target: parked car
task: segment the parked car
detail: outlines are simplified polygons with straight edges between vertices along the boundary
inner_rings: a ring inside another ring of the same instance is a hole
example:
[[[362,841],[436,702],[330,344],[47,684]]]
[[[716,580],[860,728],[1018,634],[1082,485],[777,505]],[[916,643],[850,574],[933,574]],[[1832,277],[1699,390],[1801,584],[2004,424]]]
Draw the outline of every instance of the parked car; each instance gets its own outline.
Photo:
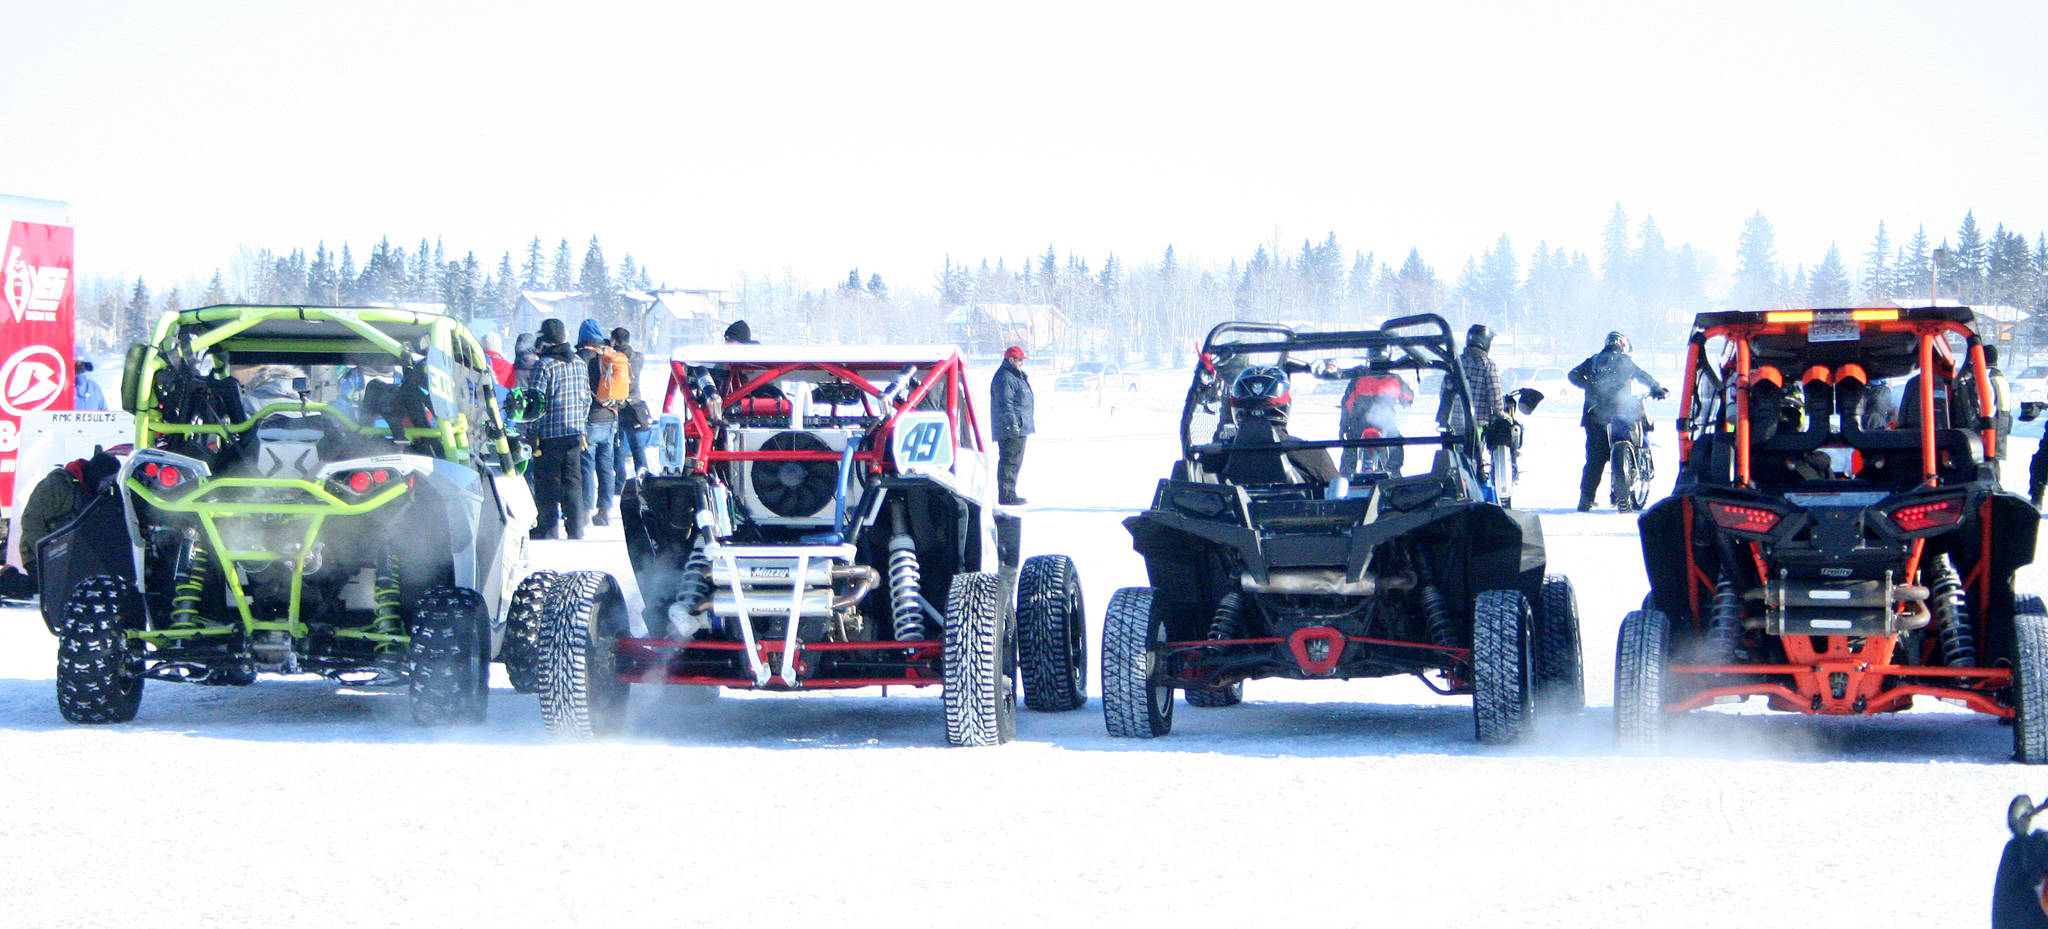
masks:
[[[2015,402],[2036,401],[2048,401],[2048,365],[2029,365],[2010,380]]]
[[[1092,391],[1136,391],[1138,385],[1135,377],[1126,373],[1115,362],[1080,362],[1055,380],[1055,390]]]
[[[1566,369],[1558,366],[1544,366],[1531,369],[1520,381],[1512,381],[1505,385],[1507,390],[1529,387],[1541,392],[1543,396],[1562,407],[1565,401],[1575,404],[1580,400],[1581,390],[1569,382]]]

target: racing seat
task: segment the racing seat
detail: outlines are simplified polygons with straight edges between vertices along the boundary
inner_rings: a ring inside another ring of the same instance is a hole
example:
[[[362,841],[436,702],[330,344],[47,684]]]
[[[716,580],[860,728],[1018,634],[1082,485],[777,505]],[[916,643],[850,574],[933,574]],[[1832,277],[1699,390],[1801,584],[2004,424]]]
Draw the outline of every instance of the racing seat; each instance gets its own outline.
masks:
[[[1302,476],[1289,459],[1286,450],[1277,448],[1243,450],[1235,449],[1228,451],[1220,472],[1223,482],[1241,485],[1261,485],[1303,483]],[[1240,422],[1234,443],[1241,445],[1276,445],[1280,440],[1271,421],[1263,418],[1247,416]]]

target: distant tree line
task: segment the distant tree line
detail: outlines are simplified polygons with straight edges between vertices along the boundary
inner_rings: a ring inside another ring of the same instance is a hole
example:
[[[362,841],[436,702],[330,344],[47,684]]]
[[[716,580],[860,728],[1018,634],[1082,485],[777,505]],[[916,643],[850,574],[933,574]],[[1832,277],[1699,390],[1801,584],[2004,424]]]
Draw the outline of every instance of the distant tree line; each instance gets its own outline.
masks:
[[[483,267],[472,250],[452,259],[439,238],[422,240],[411,253],[383,237],[358,260],[349,243],[331,251],[323,240],[309,252],[299,247],[280,253],[268,248],[245,249],[223,269],[215,269],[205,286],[174,284],[155,294],[144,278],[92,278],[82,281],[77,306],[80,318],[105,326],[117,346],[145,338],[161,312],[226,303],[337,305],[437,304],[464,321],[508,317],[524,290],[588,294],[600,300],[600,309],[611,309],[618,290],[652,289],[649,270],[626,253],[614,268],[607,262],[597,236],[591,237],[578,264],[567,239],[562,239],[550,260],[540,237],[533,237],[516,267],[513,252],[506,251],[494,269]]]
[[[1902,242],[1881,222],[1854,272],[1834,244],[1816,262],[1788,264],[1778,256],[1772,225],[1760,212],[1747,220],[1736,239],[1733,272],[1723,273],[1707,251],[1688,243],[1670,244],[1650,215],[1636,220],[1618,203],[1603,226],[1598,255],[1545,240],[1524,253],[1504,233],[1486,252],[1465,258],[1456,274],[1442,274],[1413,247],[1400,259],[1344,248],[1334,231],[1293,248],[1273,240],[1221,265],[1187,259],[1168,243],[1155,259],[1134,261],[1111,252],[1098,261],[1054,247],[1015,263],[1000,257],[964,262],[945,255],[928,289],[892,290],[878,274],[850,269],[843,280],[820,289],[792,273],[743,275],[732,286],[737,309],[764,338],[825,342],[935,341],[951,337],[947,319],[971,304],[1056,304],[1073,324],[1064,354],[1128,359],[1183,351],[1218,321],[1249,318],[1341,327],[1417,312],[1441,312],[1458,325],[1484,321],[1529,348],[1570,353],[1583,348],[1589,334],[1619,328],[1642,342],[1667,344],[1681,337],[1693,314],[1707,309],[1858,305],[1938,295],[1973,305],[2004,304],[2032,313],[2048,312],[2048,236],[2027,237],[1998,223],[1987,236],[1971,211],[1953,234],[1934,241],[1923,226]],[[203,287],[174,287],[154,297],[144,280],[90,280],[81,296],[81,314],[109,326],[123,342],[141,334],[160,310],[227,302],[299,303],[438,302],[462,319],[505,317],[523,289],[581,293],[609,301],[618,290],[650,287],[649,271],[628,254],[612,267],[593,236],[579,265],[566,238],[550,256],[536,236],[519,262],[507,251],[493,269],[481,267],[473,252],[451,259],[437,238],[409,251],[382,239],[359,260],[349,247],[245,251]],[[2021,333],[2032,342],[2048,335],[2046,325]]]

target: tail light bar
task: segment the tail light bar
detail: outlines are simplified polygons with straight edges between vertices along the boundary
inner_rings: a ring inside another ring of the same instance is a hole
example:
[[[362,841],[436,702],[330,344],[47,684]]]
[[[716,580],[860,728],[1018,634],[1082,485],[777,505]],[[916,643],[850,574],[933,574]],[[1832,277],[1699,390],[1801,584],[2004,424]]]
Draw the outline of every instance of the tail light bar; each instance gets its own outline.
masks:
[[[1762,507],[1715,501],[1707,501],[1706,506],[1709,516],[1717,526],[1726,530],[1757,535],[1769,534],[1782,520],[1785,514]]]
[[[1887,516],[1896,527],[1905,532],[1918,532],[1953,527],[1961,521],[1965,512],[1965,498],[1961,496],[1952,496],[1935,500],[1914,503],[1891,510]]]

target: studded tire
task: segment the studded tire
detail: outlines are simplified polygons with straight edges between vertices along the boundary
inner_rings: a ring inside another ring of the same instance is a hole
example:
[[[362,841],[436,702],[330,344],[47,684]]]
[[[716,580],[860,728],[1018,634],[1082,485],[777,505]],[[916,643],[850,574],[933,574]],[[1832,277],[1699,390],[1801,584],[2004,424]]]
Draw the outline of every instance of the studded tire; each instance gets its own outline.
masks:
[[[1086,700],[1087,656],[1085,609],[1080,580],[1072,559],[1062,555],[1038,555],[1025,560],[1019,573],[1016,617],[1025,707],[1040,712],[1067,712],[1081,707]]]
[[[100,574],[85,579],[72,589],[60,615],[56,692],[59,711],[68,722],[91,724],[130,722],[138,712],[144,682],[142,662],[127,636],[128,618],[142,609],[134,588],[124,579]]]
[[[1536,686],[1530,604],[1521,592],[1514,590],[1483,591],[1474,599],[1472,639],[1472,678],[1476,740],[1485,745],[1511,744],[1527,736],[1532,724]]]
[[[2016,712],[2013,725],[2014,759],[2025,764],[2048,764],[2048,616],[2040,613],[2019,613],[2013,618],[2015,646],[2012,683],[2013,701]]]
[[[428,589],[413,605],[407,661],[407,677],[415,722],[428,726],[483,722],[488,706],[489,680],[489,619],[481,596],[471,589],[447,586]]]
[[[513,690],[519,694],[537,693],[541,686],[540,644],[546,617],[546,601],[561,576],[553,571],[538,571],[525,577],[515,589],[508,607],[505,632],[499,655]]]
[[[1668,615],[1647,605],[1626,615],[1619,629],[1614,680],[1614,723],[1616,745],[1625,749],[1655,751],[1663,745],[1666,722],[1665,710],[1670,630],[1671,624]]]
[[[1015,735],[1016,691],[1015,635],[1003,608],[1000,576],[987,572],[968,572],[954,575],[949,592],[943,641],[942,697],[947,743],[956,746],[992,746],[1009,741]]]
[[[1575,593],[1571,581],[1564,575],[1547,575],[1543,581],[1536,628],[1535,657],[1538,710],[1549,713],[1574,714],[1585,707],[1582,642]]]
[[[629,685],[617,678],[616,641],[627,632],[627,609],[614,579],[607,572],[581,571],[561,574],[547,604],[541,640],[540,705],[547,731],[559,737],[586,739],[611,735],[623,728]]]
[[[1105,722],[1109,736],[1128,738],[1152,738],[1168,734],[1172,728],[1174,688],[1166,682],[1161,650],[1167,641],[1167,626],[1154,608],[1155,591],[1148,587],[1120,588],[1110,599],[1104,618],[1101,676]]]

